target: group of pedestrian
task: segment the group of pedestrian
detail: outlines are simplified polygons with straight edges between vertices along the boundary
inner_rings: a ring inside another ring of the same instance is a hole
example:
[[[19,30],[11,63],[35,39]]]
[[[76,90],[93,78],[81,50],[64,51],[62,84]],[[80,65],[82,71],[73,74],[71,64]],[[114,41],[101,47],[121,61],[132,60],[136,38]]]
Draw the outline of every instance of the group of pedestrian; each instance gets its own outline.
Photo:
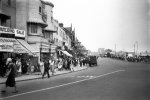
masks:
[[[52,58],[48,59],[49,58],[44,59],[40,59],[40,69],[42,76],[43,79],[46,73],[49,79],[50,78],[49,69],[52,73],[52,75],[56,72],[54,71],[55,67],[55,60]]]
[[[50,73],[49,72],[53,73],[52,74],[53,76],[56,70],[62,71],[63,70],[69,70],[74,71],[74,67],[75,63],[74,65],[75,61],[71,58],[69,58],[69,57],[65,59],[60,57],[58,58],[51,58],[41,59],[39,64],[40,66],[40,71],[43,79],[44,77],[47,73],[48,79],[50,77]]]

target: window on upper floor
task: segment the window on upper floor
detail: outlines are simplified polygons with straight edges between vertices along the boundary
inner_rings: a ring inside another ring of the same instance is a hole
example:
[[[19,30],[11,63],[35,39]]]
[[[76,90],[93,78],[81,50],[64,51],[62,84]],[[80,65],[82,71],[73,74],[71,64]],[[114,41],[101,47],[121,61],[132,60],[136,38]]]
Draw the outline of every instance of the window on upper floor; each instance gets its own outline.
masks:
[[[39,13],[42,14],[42,8],[43,7],[39,6]]]
[[[1,19],[1,26],[6,26],[6,20]]]
[[[38,30],[37,25],[37,24],[31,24],[31,33],[37,33],[37,28]]]
[[[46,32],[44,35],[44,36],[46,39],[50,39],[50,33]]]
[[[7,3],[10,7],[11,5],[11,0],[8,0]]]
[[[0,0],[0,10],[2,7],[2,0]]]

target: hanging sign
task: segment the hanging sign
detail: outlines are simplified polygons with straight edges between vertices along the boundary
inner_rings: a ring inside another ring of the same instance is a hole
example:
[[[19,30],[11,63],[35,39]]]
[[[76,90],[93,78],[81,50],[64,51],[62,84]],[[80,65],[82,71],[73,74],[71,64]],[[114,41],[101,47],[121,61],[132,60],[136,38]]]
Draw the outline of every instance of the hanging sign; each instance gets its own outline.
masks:
[[[45,53],[49,53],[49,51],[50,53],[49,48],[43,48],[42,46],[41,52]]]
[[[0,26],[0,33],[1,33],[14,34],[14,29],[13,29],[9,27]]]
[[[15,37],[20,37],[25,38],[25,31],[24,30],[14,29],[15,35]]]

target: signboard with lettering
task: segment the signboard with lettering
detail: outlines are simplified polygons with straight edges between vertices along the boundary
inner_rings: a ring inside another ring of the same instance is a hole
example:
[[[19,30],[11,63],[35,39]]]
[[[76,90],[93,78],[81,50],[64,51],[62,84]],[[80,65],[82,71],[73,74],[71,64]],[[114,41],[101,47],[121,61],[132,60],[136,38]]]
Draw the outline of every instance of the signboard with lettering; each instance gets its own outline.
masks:
[[[9,27],[0,26],[0,33],[1,33],[14,34],[14,29],[13,29]]]
[[[43,48],[43,46],[41,52],[45,53],[43,52],[48,53],[50,52],[49,49],[50,48]]]
[[[15,33],[15,37],[20,37],[25,38],[25,34],[26,34],[24,30],[14,29]]]
[[[0,42],[0,53],[1,51],[4,52],[13,52],[13,42]]]

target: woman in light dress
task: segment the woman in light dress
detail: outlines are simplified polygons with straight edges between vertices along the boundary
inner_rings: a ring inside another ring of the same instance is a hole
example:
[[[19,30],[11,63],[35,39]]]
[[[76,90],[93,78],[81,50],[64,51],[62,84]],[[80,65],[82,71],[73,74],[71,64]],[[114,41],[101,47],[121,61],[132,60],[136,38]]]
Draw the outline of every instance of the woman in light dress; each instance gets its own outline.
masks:
[[[44,63],[42,59],[40,61],[40,67],[41,75],[43,75],[44,71]]]
[[[49,66],[52,73],[53,76],[55,72],[54,70],[55,68],[55,63],[54,58],[53,58],[49,60]]]
[[[22,72],[22,68],[21,59],[17,59],[16,64],[18,67],[18,75],[20,76]]]

